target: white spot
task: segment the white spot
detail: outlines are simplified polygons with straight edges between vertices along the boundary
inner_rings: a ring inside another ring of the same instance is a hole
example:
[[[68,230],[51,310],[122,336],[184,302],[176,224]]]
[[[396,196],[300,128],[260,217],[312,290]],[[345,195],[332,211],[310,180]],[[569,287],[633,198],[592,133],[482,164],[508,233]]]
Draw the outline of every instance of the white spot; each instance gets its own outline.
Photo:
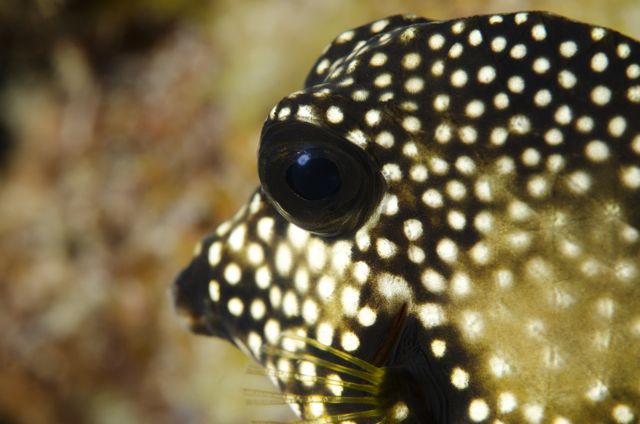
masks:
[[[370,109],[365,115],[365,119],[368,125],[370,126],[374,126],[379,124],[381,120],[381,115],[380,111],[375,109]]]
[[[301,377],[300,380],[302,384],[308,387],[313,386],[315,382],[316,372],[316,368],[314,364],[308,361],[301,361],[298,367],[298,371]],[[310,412],[314,415],[319,414],[316,416],[322,415],[322,408],[320,411],[316,411]],[[321,406],[323,405],[320,403],[310,402],[310,405],[317,404]]]
[[[532,36],[534,40],[539,41],[543,40],[547,37],[547,32],[545,26],[542,24],[537,24],[535,25],[534,25],[531,31]]]
[[[394,163],[388,163],[382,166],[382,174],[385,178],[386,181],[399,181],[402,177],[402,173],[399,166]],[[387,203],[388,202],[393,199],[396,199],[394,200],[396,207],[397,212],[397,196],[393,195],[389,195],[386,199]],[[393,216],[393,213],[389,214]]]
[[[208,290],[210,299],[214,302],[218,302],[220,299],[220,287],[219,283],[215,280],[211,280],[209,283]]]
[[[402,65],[405,69],[409,70],[413,70],[415,69],[420,65],[421,61],[421,56],[417,53],[408,53],[403,57],[402,61]]]
[[[274,221],[273,218],[267,217],[262,217],[257,223],[257,233],[259,238],[268,243],[270,242],[273,236]]]
[[[376,320],[377,316],[376,312],[368,306],[364,306],[358,313],[357,319],[359,323],[364,327],[368,327],[374,324]]]
[[[431,71],[434,76],[442,76],[444,72],[445,66],[443,61],[441,60],[437,60],[439,61],[434,62],[431,68]]]
[[[336,283],[335,279],[330,276],[324,275],[318,280],[316,289],[319,297],[322,301],[326,303],[332,298],[336,288]]]
[[[262,342],[263,344],[262,339],[258,334],[254,332],[250,332],[248,336],[248,345],[251,351],[256,359],[260,358],[261,354]]]
[[[456,87],[463,87],[466,83],[468,79],[467,72],[461,69],[457,69],[459,70],[454,71],[451,76],[451,84]]]
[[[457,389],[463,390],[469,387],[469,373],[459,367],[455,367],[451,372],[451,384]]]
[[[541,74],[542,74],[548,71],[551,66],[551,64],[549,60],[548,59],[544,57],[540,57],[535,60],[533,64],[533,69],[536,73]]]
[[[554,115],[555,121],[561,125],[568,125],[573,118],[573,114],[571,108],[567,105],[561,105],[556,111]]]
[[[370,65],[377,67],[381,66],[385,64],[387,60],[387,55],[381,52],[378,52],[373,55],[370,60]]]
[[[446,352],[446,343],[444,340],[436,339],[431,342],[431,350],[433,354],[436,358],[443,358]]]
[[[298,250],[305,246],[308,241],[310,234],[305,230],[293,224],[288,225],[287,235],[289,240],[294,248]]]
[[[493,39],[491,43],[491,47],[494,52],[500,52],[504,50],[507,44],[507,42],[505,38],[501,36],[498,36]]]
[[[423,232],[423,228],[422,224],[419,220],[415,219],[409,219],[404,222],[403,227],[404,233],[409,241],[414,241],[421,237]]]
[[[623,167],[621,171],[621,179],[624,185],[628,188],[632,189],[636,189],[640,188],[640,167],[634,166],[630,166],[628,167]]]
[[[302,315],[304,319],[306,324],[311,325],[316,323],[319,315],[319,309],[317,304],[314,300],[310,299],[306,299],[303,303],[302,308]]]
[[[433,50],[438,50],[443,47],[444,43],[445,43],[445,39],[441,34],[437,33],[432,35],[431,36],[428,41],[428,43],[429,47]]]
[[[391,74],[387,73],[383,73],[378,76],[374,79],[374,85],[380,88],[382,88],[386,87],[390,85],[392,81],[392,77]]]
[[[279,111],[278,116],[279,120],[283,120],[290,116],[291,112],[291,109],[288,107],[284,107]]]
[[[594,88],[591,92],[591,99],[593,103],[599,106],[605,105],[610,101],[611,97],[611,90],[605,86],[599,85]]]
[[[224,273],[224,277],[227,282],[231,285],[236,285],[241,279],[242,273],[240,268],[237,264],[232,262],[228,264],[225,268]]]
[[[465,216],[462,212],[455,210],[451,210],[447,215],[447,220],[450,226],[455,230],[461,230],[465,228],[466,224],[466,220]]]
[[[409,174],[412,180],[416,182],[425,182],[428,177],[428,172],[427,168],[423,165],[421,164],[417,164],[419,165],[415,165],[410,168]]]
[[[414,77],[410,78],[406,81],[404,86],[406,91],[412,94],[415,94],[421,92],[424,87],[424,81],[422,78],[418,77]]]
[[[444,261],[448,263],[451,263],[457,260],[458,254],[458,246],[450,239],[446,238],[439,241],[436,248],[436,251],[439,257]]]
[[[347,331],[342,335],[341,340],[341,345],[345,351],[350,352],[357,350],[360,345],[360,341],[357,335],[353,332]]]
[[[603,162],[609,158],[609,149],[607,145],[603,142],[599,140],[593,140],[588,143],[585,148],[585,154],[591,161],[596,162]]]
[[[332,344],[334,333],[334,328],[329,323],[323,322],[318,325],[316,332],[317,340],[324,345],[329,346]]]
[[[471,258],[476,264],[480,265],[484,265],[488,264],[491,259],[492,255],[491,251],[485,243],[481,241],[481,242],[476,243],[473,247],[469,252]]]
[[[299,311],[299,307],[298,298],[292,290],[288,290],[284,296],[282,305],[282,309],[286,317],[291,317],[298,316],[300,312]]]
[[[446,323],[446,318],[444,310],[441,305],[434,303],[427,303],[422,305],[418,309],[418,315],[424,327],[428,329],[440,326]]]
[[[342,110],[339,107],[335,106],[330,106],[327,110],[326,115],[327,119],[330,123],[337,124],[343,121],[344,117]]]
[[[306,105],[299,105],[298,108],[296,115],[299,120],[307,122],[314,122],[318,119],[317,118],[316,114],[312,106]]]
[[[257,243],[250,243],[248,246],[246,251],[247,255],[247,259],[250,264],[254,265],[258,265],[264,261],[264,252],[262,247]]]
[[[446,288],[446,281],[444,277],[439,273],[431,268],[427,268],[421,275],[421,280],[426,289],[434,293],[442,293]]]
[[[355,90],[352,94],[352,99],[355,101],[361,102],[366,101],[369,95],[369,91],[362,89],[358,89],[360,90]]]
[[[546,89],[542,89],[537,92],[536,93],[534,97],[534,101],[536,105],[540,107],[544,107],[548,106],[551,102],[552,100],[552,96],[550,91]]]
[[[433,105],[436,110],[441,112],[447,110],[449,106],[450,102],[450,98],[448,95],[444,94],[438,94],[434,99]]]
[[[513,76],[508,79],[507,84],[509,90],[515,93],[520,93],[524,90],[525,86],[525,82],[523,78],[519,76]]]
[[[251,315],[256,321],[261,320],[264,316],[266,311],[266,307],[264,302],[260,299],[255,299],[252,303],[250,307],[250,311]]]
[[[471,118],[477,118],[481,116],[484,112],[485,110],[484,104],[482,101],[475,99],[477,100],[473,100],[467,104],[465,111],[466,115]]]
[[[218,241],[217,241],[213,243],[212,243],[208,251],[208,261],[210,265],[210,266],[214,267],[219,264],[222,254],[222,243]]]
[[[263,266],[258,268],[255,274],[255,279],[256,283],[259,288],[264,289],[268,288],[271,282],[272,276],[271,270],[267,266]]]
[[[269,300],[273,308],[279,308],[281,304],[282,298],[282,292],[280,288],[276,285],[275,285],[273,286],[272,286],[269,292]]]
[[[502,356],[496,355],[492,355],[489,360],[489,366],[492,373],[496,378],[502,378],[510,374],[511,374],[512,370],[511,366]]]
[[[522,407],[526,421],[533,424],[536,423],[540,423],[544,416],[544,409],[541,405],[535,404],[527,404]]]
[[[371,26],[371,32],[376,33],[380,32],[386,28],[389,24],[389,20],[385,19],[384,19],[374,22]]]
[[[560,44],[559,49],[560,54],[566,58],[570,58],[570,57],[574,56],[577,51],[577,45],[574,41],[568,40],[570,41],[565,41]]]
[[[364,284],[367,280],[369,276],[369,271],[370,273],[369,267],[365,262],[359,261],[354,264],[353,271],[353,276],[360,284]]]
[[[379,256],[384,259],[387,259],[395,255],[397,251],[397,247],[394,243],[389,240],[385,238],[379,238],[376,242],[376,249]]]
[[[422,201],[428,206],[434,208],[438,208],[443,206],[443,199],[441,194],[437,190],[432,188],[425,191],[422,196]]]
[[[545,133],[544,137],[547,144],[554,146],[561,144],[563,142],[564,138],[563,134],[559,129],[555,128],[551,128]]]
[[[558,73],[558,82],[560,86],[566,89],[570,89],[574,87],[576,85],[577,81],[575,74],[570,71],[566,70],[563,70]]]
[[[517,401],[515,396],[510,392],[502,392],[498,397],[498,408],[499,412],[504,413],[509,413],[514,411],[517,407]]]
[[[327,247],[324,242],[320,239],[316,238],[312,238],[307,245],[307,255],[306,253],[307,262],[312,272],[320,272],[324,267],[326,263]]]
[[[385,298],[390,299],[399,298],[403,300],[411,297],[412,293],[408,283],[402,277],[387,273],[381,273],[377,279],[377,286],[378,290]]]
[[[496,75],[496,71],[494,67],[489,65],[485,65],[479,69],[477,76],[478,81],[481,83],[487,84],[492,82],[495,79]]]
[[[354,144],[361,147],[361,148],[365,148],[367,144],[368,140],[368,139],[365,133],[358,129],[354,129],[354,130],[349,131],[346,136],[347,139]]]
[[[435,134],[435,140],[442,144],[448,143],[452,137],[452,129],[448,123],[442,123],[436,127]]]
[[[521,59],[525,57],[527,53],[527,49],[525,45],[523,44],[517,44],[511,48],[510,52],[510,56],[516,60]]]
[[[348,286],[343,289],[341,295],[341,302],[343,310],[344,315],[348,317],[352,317],[356,315],[358,311],[358,307],[360,299],[360,293],[355,287]]]
[[[510,119],[509,126],[510,131],[520,135],[525,134],[529,132],[531,128],[530,120],[524,115],[515,115]]]
[[[599,52],[592,56],[591,63],[591,67],[593,71],[598,72],[602,72],[607,68],[609,63],[608,58],[605,53]]]
[[[367,232],[365,228],[363,227],[357,232],[355,237],[356,239],[356,243],[360,251],[366,251],[369,249],[371,242],[370,237]]]
[[[472,311],[464,311],[461,317],[461,321],[462,329],[466,337],[472,340],[478,339],[482,335],[484,331],[484,323],[481,316],[478,312]]]
[[[276,249],[275,258],[275,262],[276,268],[280,275],[287,276],[290,272],[292,267],[293,261],[293,256],[291,250],[288,245],[284,243],[280,243]]]
[[[466,273],[460,272],[456,272],[451,278],[451,289],[454,295],[461,298],[468,296],[471,292],[471,281],[469,277]]]
[[[383,131],[376,137],[375,142],[379,145],[385,148],[389,148],[393,146],[394,144],[394,139],[393,135],[389,132],[387,131]]]
[[[450,58],[456,58],[460,57],[463,52],[464,48],[461,43],[454,43],[449,50],[448,54]]]
[[[597,380],[590,385],[585,395],[587,398],[593,402],[598,402],[603,400],[606,396],[608,392],[608,388],[604,385],[602,381]]]
[[[491,143],[497,146],[502,145],[505,143],[508,137],[508,132],[505,128],[499,127],[495,127],[492,131],[490,135],[490,139]]]
[[[493,191],[492,186],[490,181],[485,178],[481,178],[476,181],[474,187],[474,191],[477,198],[485,202],[491,202],[493,199]]]
[[[421,128],[421,123],[419,119],[415,117],[411,116],[408,116],[410,117],[406,117],[402,122],[402,125],[405,130],[411,133],[413,133],[418,132]]]
[[[486,402],[482,399],[474,399],[470,404],[468,413],[472,421],[477,422],[481,422],[488,418],[490,410]]]
[[[233,315],[238,317],[238,316],[242,315],[244,308],[244,304],[241,299],[237,297],[234,297],[229,300],[227,305],[229,312]]]
[[[593,128],[594,124],[593,119],[587,116],[581,116],[576,122],[576,126],[577,130],[583,133],[587,133],[591,131]]]
[[[615,137],[619,137],[623,134],[626,129],[627,123],[625,118],[621,116],[616,116],[609,121],[608,130],[611,135]]]
[[[616,421],[618,423],[623,424],[627,424],[633,422],[634,418],[634,414],[630,407],[624,404],[618,404],[613,408],[612,412],[612,416]]]
[[[464,126],[460,129],[458,134],[461,140],[464,144],[474,144],[477,138],[477,132],[474,127],[470,126]]]
[[[482,43],[483,39],[482,34],[479,30],[475,29],[470,32],[468,37],[469,43],[470,45],[475,46],[476,46]]]
[[[640,85],[635,85],[637,86],[630,87],[627,91],[627,99],[632,102],[635,103],[640,103]]]

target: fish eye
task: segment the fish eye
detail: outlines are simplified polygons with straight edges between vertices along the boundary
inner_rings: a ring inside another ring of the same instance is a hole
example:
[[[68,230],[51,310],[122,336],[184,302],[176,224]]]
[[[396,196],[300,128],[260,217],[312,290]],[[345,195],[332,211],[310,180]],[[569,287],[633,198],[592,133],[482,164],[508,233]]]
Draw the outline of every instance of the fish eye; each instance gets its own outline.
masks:
[[[378,166],[371,155],[337,134],[311,124],[298,122],[268,123],[261,136],[258,163],[258,169],[263,191],[283,217],[297,226],[319,235],[327,237],[347,236],[365,222],[381,199],[385,186]]]

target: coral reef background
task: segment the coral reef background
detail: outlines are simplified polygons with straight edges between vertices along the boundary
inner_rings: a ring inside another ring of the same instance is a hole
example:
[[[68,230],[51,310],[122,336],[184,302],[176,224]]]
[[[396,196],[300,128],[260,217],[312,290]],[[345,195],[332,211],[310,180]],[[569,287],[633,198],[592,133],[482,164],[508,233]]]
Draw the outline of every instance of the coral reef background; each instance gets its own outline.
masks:
[[[257,184],[255,157],[260,125],[273,103],[300,87],[307,71],[326,43],[341,31],[390,14],[410,12],[439,20],[475,14],[541,9],[609,27],[640,39],[640,5],[637,0],[479,0],[418,1],[384,0],[3,0],[0,6],[0,424],[81,423],[189,423],[239,424],[257,420],[292,420],[292,414],[283,406],[247,407],[242,388],[271,388],[266,378],[247,372],[249,360],[227,342],[190,335],[174,312],[167,291],[175,274],[189,259],[194,243],[243,204]]]

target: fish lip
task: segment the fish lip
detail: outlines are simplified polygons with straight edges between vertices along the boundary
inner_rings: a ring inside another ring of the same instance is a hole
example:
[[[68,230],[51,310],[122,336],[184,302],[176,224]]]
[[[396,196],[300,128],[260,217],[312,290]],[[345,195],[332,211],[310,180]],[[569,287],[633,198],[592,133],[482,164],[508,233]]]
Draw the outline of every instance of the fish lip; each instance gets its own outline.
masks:
[[[216,312],[216,307],[209,297],[208,288],[211,270],[205,258],[197,257],[192,260],[188,266],[181,270],[175,278],[169,292],[175,310],[178,315],[186,319],[187,325],[190,330],[197,334],[222,338],[232,341],[223,319]]]

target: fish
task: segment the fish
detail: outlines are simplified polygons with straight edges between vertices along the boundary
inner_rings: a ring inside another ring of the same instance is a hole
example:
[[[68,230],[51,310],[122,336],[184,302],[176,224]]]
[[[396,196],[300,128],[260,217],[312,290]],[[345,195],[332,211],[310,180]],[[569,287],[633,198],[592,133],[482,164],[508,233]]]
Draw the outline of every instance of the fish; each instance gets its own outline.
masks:
[[[256,361],[280,389],[275,393],[252,393],[263,400],[289,404],[302,423],[637,423],[640,405],[640,43],[613,30],[578,22],[545,12],[522,12],[433,21],[413,15],[393,15],[339,34],[312,66],[302,89],[279,100],[267,116],[260,137],[257,162],[260,185],[241,209],[197,244],[190,264],[179,274],[173,286],[174,302],[194,333],[226,339]]]

